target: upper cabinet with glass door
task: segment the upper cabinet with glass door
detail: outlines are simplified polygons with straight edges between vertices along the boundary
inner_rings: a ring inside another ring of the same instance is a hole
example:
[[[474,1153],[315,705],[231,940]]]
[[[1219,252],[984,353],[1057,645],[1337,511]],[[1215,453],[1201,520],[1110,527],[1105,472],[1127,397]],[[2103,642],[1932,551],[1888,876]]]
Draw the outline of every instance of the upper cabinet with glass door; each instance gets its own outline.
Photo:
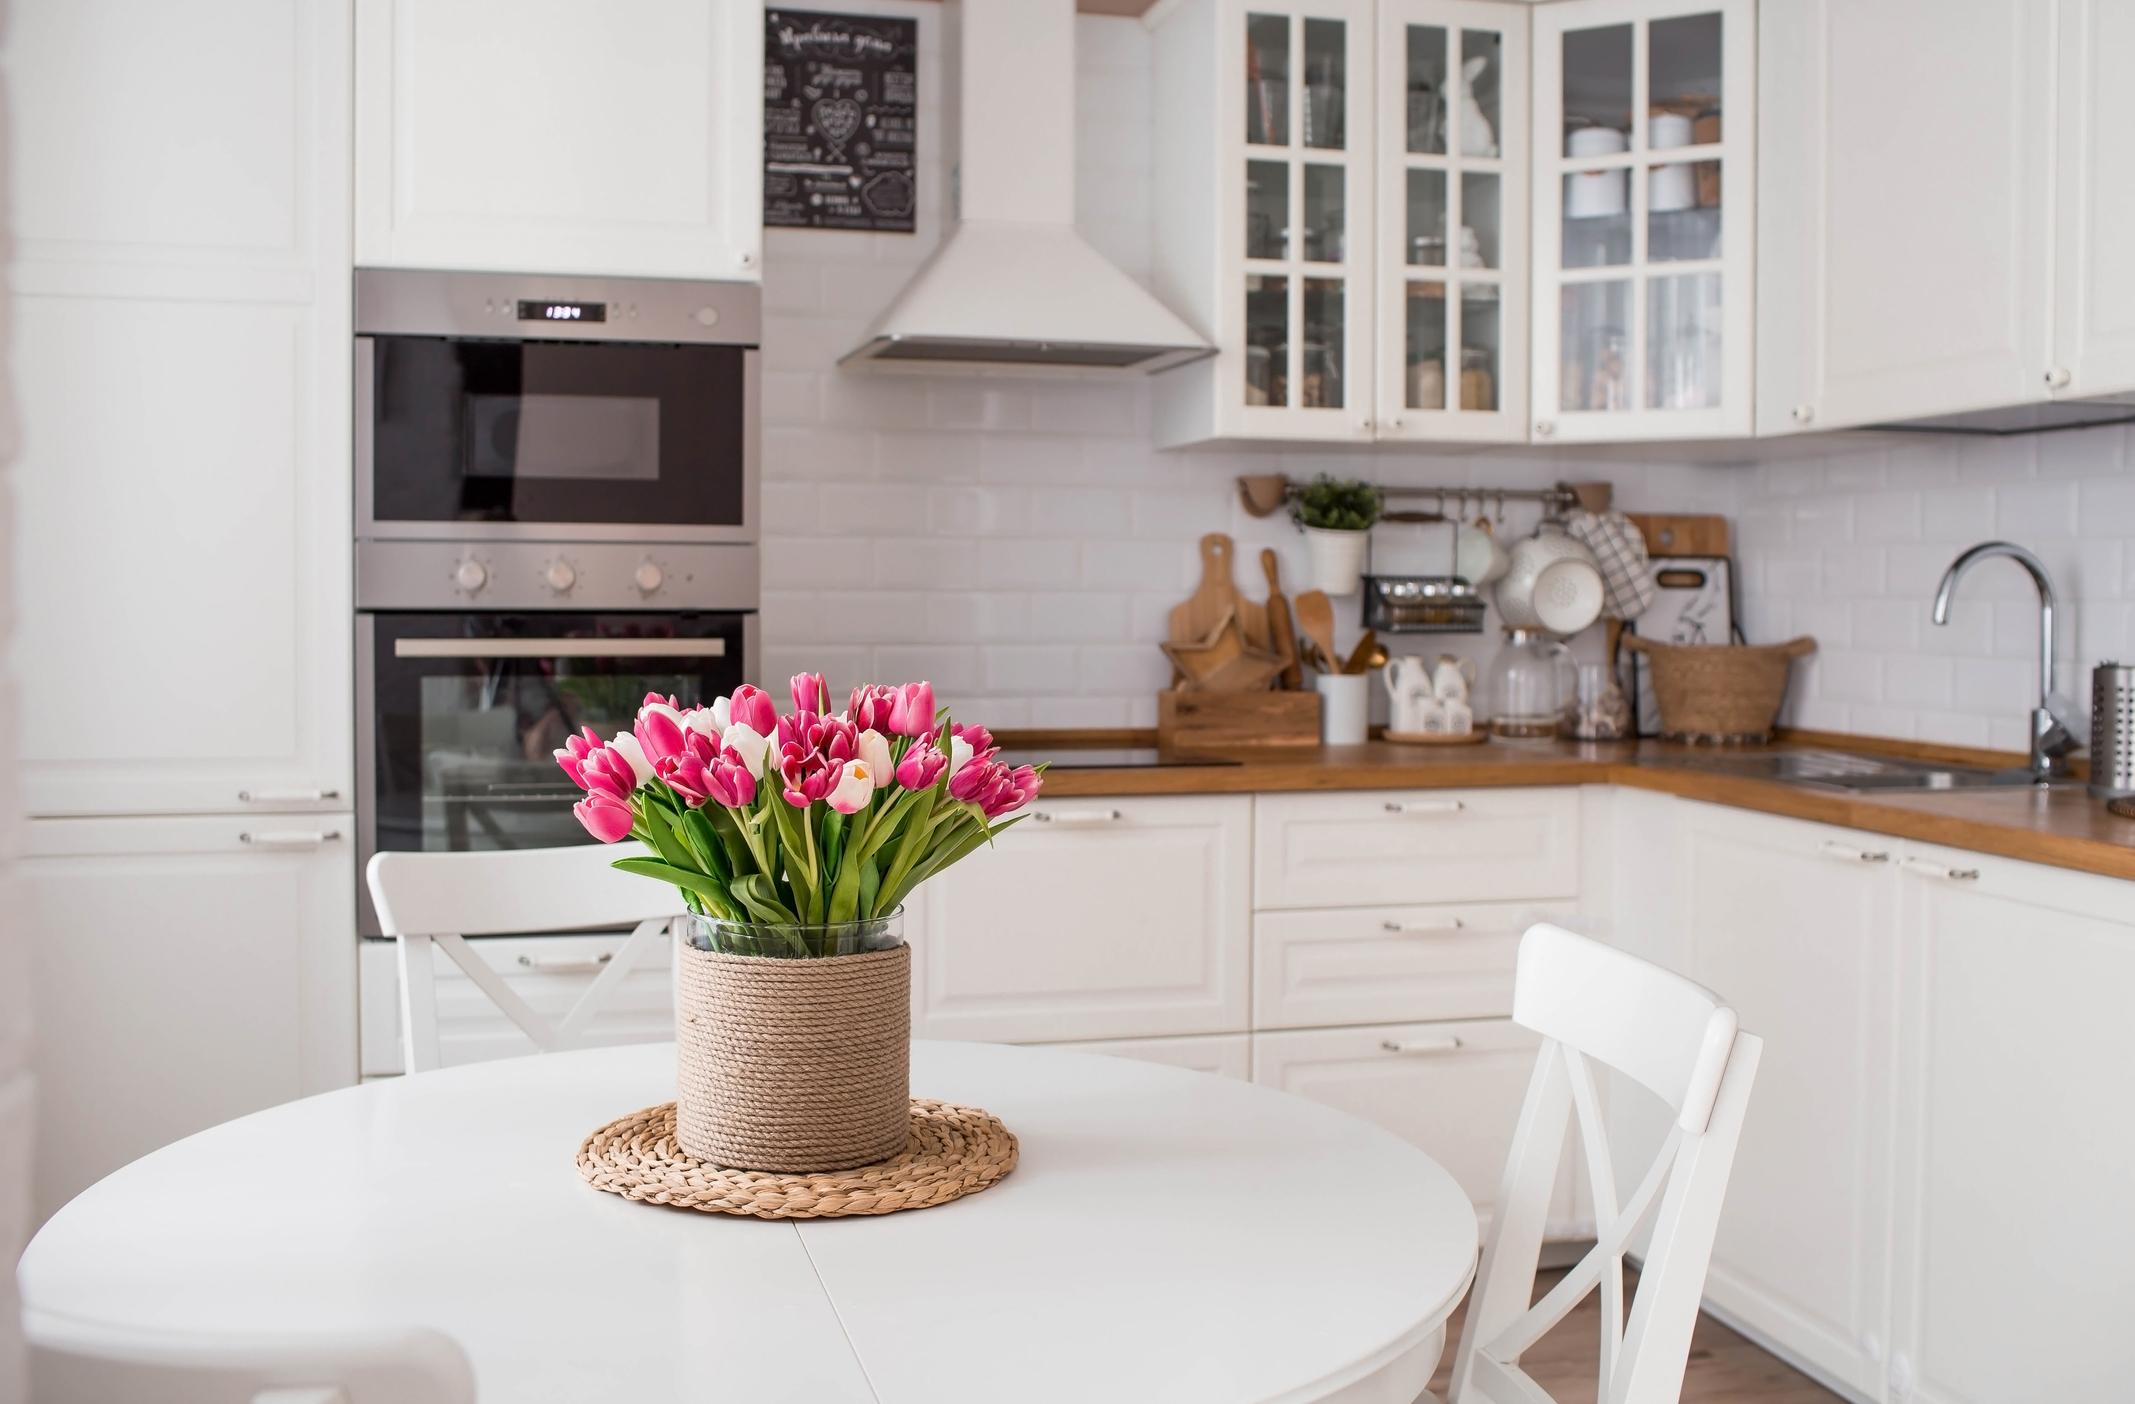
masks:
[[[1748,434],[1752,427],[1754,30],[1753,0],[1708,0],[1701,5],[1652,0],[1565,0],[1534,10],[1535,77],[1533,323],[1533,432],[1537,442],[1717,437]]]
[[[1380,0],[1378,45],[1378,161],[1377,438],[1394,440],[1517,441],[1527,437],[1527,15],[1519,9],[1485,0]]]
[[[1156,437],[1165,446],[1219,439],[1369,441],[1374,431],[1372,268],[1373,208],[1372,6],[1369,0],[1188,0],[1166,12],[1155,32],[1161,80],[1156,139],[1156,282],[1158,294],[1214,341],[1218,354],[1158,377]]]

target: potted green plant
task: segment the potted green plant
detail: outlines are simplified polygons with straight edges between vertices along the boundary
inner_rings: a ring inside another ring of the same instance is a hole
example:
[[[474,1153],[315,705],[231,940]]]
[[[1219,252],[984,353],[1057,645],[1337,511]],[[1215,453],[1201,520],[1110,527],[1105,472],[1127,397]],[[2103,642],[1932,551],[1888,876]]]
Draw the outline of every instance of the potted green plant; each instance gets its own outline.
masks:
[[[1357,592],[1365,559],[1369,530],[1381,515],[1383,499],[1379,489],[1362,480],[1339,480],[1323,473],[1294,493],[1290,515],[1306,536],[1314,586],[1331,595],[1347,595]]]

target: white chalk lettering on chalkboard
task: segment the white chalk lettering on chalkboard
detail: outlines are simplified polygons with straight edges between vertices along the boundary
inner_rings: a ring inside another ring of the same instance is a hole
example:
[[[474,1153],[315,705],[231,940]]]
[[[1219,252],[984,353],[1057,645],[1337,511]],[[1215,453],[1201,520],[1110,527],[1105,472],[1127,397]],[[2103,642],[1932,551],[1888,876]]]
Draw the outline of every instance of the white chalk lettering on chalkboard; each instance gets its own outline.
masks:
[[[764,103],[764,215],[768,226],[912,233],[916,214],[917,21],[908,19],[776,9],[766,13]]]

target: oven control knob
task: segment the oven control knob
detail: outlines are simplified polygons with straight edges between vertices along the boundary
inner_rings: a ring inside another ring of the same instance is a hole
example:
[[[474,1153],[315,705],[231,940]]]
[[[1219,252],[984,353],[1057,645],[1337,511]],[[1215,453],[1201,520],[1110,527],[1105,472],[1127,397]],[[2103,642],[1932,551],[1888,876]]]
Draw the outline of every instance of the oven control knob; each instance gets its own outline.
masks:
[[[484,565],[479,561],[472,559],[463,559],[458,564],[454,573],[454,582],[461,591],[472,594],[483,588],[487,581],[488,573]]]
[[[566,560],[556,560],[549,564],[544,573],[544,579],[549,588],[558,593],[568,592],[575,584],[576,576],[574,568]]]
[[[664,575],[659,565],[651,561],[644,561],[637,567],[634,576],[635,585],[641,593],[649,595],[658,591],[664,582]]]

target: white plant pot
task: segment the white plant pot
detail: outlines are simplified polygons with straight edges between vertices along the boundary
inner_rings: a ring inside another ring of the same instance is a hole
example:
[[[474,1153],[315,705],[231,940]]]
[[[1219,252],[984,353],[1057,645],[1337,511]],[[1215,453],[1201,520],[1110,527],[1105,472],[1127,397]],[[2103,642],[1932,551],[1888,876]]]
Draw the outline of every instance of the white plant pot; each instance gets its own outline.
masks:
[[[1342,596],[1354,594],[1359,590],[1369,539],[1369,531],[1350,531],[1305,527],[1304,532],[1307,545],[1313,586],[1330,595]]]

